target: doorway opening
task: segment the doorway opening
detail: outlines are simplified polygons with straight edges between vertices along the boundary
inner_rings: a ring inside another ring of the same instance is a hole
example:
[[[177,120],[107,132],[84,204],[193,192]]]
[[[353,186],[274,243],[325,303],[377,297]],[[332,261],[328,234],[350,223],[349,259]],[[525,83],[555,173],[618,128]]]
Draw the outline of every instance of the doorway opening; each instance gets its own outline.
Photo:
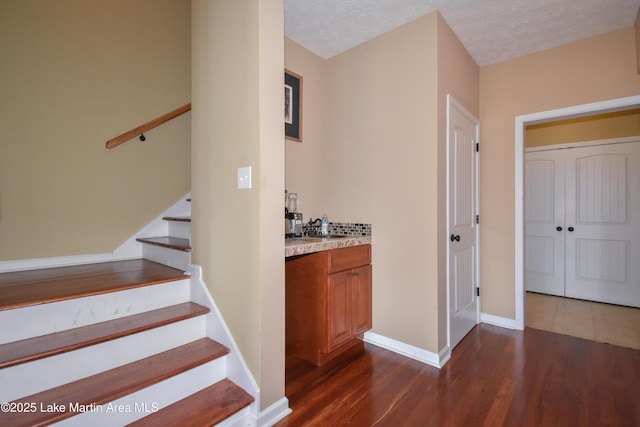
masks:
[[[523,331],[525,324],[525,298],[524,275],[524,156],[524,135],[526,126],[536,124],[611,112],[636,108],[640,107],[640,95],[628,97],[552,110],[518,116],[515,119],[515,152],[514,156],[515,166],[515,270],[514,284],[515,288],[515,328]]]

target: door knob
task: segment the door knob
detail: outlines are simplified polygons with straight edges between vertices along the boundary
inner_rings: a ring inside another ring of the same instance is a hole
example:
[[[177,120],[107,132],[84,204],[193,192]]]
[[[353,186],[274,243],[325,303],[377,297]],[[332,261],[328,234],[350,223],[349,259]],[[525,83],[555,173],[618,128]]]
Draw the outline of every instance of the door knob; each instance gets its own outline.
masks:
[[[560,226],[559,226],[557,227],[556,228],[557,231],[561,231],[564,229]]]
[[[450,239],[453,243],[454,239],[456,241],[460,241],[460,236],[458,235],[451,234]]]
[[[574,227],[568,227],[568,231],[571,232],[575,231],[574,230]]]

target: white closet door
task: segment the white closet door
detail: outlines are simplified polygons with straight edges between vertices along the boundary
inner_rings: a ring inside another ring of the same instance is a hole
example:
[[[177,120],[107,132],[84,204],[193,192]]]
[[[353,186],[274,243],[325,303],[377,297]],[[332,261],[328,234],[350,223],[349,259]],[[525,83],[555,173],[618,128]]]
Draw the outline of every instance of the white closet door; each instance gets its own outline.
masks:
[[[565,288],[565,263],[564,220],[565,186],[564,155],[565,150],[550,150],[548,151],[528,152],[525,156],[525,227],[526,231],[525,244],[525,286],[528,291],[564,296]]]
[[[640,307],[640,143],[625,143],[563,150],[571,154],[566,163],[566,296],[596,301]]]

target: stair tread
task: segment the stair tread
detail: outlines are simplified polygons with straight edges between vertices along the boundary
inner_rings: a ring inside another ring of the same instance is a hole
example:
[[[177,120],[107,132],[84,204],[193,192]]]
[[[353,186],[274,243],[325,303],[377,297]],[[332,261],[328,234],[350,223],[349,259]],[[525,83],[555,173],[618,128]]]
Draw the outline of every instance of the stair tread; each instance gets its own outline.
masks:
[[[191,222],[191,217],[187,216],[165,216],[167,217],[163,217],[163,220],[169,221],[182,222]]]
[[[228,379],[224,379],[210,386],[156,412],[128,425],[128,427],[164,427],[168,426],[195,427],[210,426],[216,424],[244,408],[253,402],[253,397],[240,387]]]
[[[75,415],[70,409],[69,403],[83,405],[87,407],[94,405],[101,405],[137,391],[171,377],[226,355],[229,351],[226,347],[207,338],[203,338],[188,344],[79,380],[14,401],[20,403],[35,404],[37,411],[17,414],[0,412],[0,425],[5,426],[46,425]],[[65,406],[64,410],[50,412],[46,411],[49,405],[60,404],[64,402]]]
[[[191,251],[191,248],[189,239],[179,238],[171,236],[162,236],[158,237],[138,238],[136,240],[140,242],[168,248],[173,249],[189,252]]]
[[[142,313],[68,330],[0,345],[0,369],[40,359],[126,336],[207,313],[210,309],[191,302],[187,302]]]
[[[0,310],[16,308],[123,290],[133,288],[185,279],[183,271],[145,259],[133,259],[135,260],[117,261],[62,267],[4,273],[0,273]]]

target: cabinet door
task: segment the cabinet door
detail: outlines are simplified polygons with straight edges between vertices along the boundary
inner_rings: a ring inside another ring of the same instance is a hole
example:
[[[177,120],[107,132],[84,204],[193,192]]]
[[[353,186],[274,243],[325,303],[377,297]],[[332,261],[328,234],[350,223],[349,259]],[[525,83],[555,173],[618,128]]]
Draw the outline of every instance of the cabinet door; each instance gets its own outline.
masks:
[[[324,352],[329,352],[333,350],[350,339],[352,335],[351,302],[351,282],[350,271],[346,271],[329,275],[328,281],[327,296],[327,325],[328,329],[326,345]]]
[[[351,275],[351,298],[353,335],[358,335],[372,328],[372,323],[372,266],[368,265],[352,270]]]

